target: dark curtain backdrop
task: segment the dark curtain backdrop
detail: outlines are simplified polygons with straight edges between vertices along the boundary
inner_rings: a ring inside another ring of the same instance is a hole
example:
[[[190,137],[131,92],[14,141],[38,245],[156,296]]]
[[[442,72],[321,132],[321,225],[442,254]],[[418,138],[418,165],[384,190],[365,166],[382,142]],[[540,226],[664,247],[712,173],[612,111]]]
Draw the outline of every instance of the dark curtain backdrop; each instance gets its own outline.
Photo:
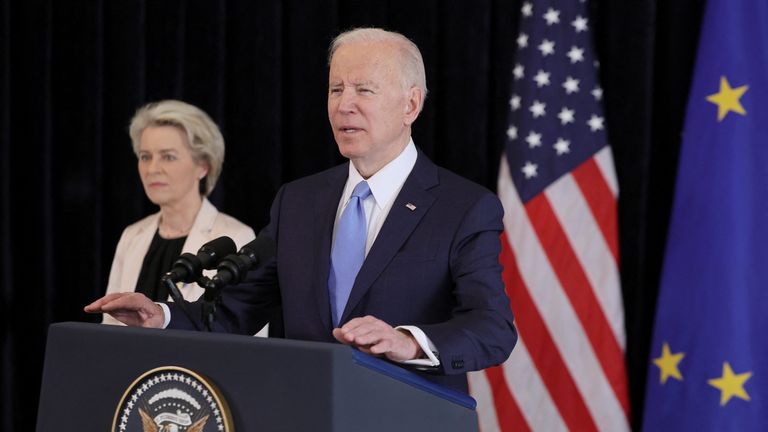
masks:
[[[97,0],[88,1],[0,0],[0,314],[2,337],[0,384],[0,429],[8,431],[30,430],[35,421],[47,328],[54,321],[96,321],[82,312],[82,307],[103,293],[116,243],[123,227],[156,210],[144,197],[126,129],[134,109],[148,101],[177,97],[202,107],[220,124],[226,140],[227,152],[223,176],[211,199],[219,208],[260,230],[267,222],[269,206],[279,184],[341,163],[328,126],[325,105],[327,80],[326,51],[330,38],[341,30],[360,25],[382,26],[405,33],[421,47],[426,64],[430,95],[413,134],[417,144],[438,163],[494,190],[504,136],[512,55],[520,0],[267,1]],[[656,295],[676,169],[680,135],[703,6],[695,0],[601,1],[591,3],[591,20],[600,57],[609,135],[613,147],[621,191],[619,203],[622,277],[628,338],[627,356],[635,428],[639,427]]]

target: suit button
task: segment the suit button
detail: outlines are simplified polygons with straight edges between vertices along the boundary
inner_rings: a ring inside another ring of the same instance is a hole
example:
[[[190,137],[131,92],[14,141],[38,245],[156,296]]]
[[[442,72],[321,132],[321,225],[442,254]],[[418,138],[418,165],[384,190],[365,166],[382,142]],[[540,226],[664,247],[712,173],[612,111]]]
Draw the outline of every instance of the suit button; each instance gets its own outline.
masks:
[[[462,369],[464,366],[464,361],[462,360],[454,360],[452,363],[452,367],[455,369]]]

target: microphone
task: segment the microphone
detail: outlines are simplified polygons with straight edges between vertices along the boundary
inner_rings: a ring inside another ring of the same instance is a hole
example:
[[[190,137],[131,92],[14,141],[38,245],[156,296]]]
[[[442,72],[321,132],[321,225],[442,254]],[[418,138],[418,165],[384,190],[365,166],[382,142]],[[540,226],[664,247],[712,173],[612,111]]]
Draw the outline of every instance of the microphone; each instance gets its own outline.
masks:
[[[275,252],[275,244],[269,237],[258,237],[241,248],[238,254],[234,254],[234,249],[218,263],[216,275],[211,279],[204,276],[199,278],[197,283],[205,289],[201,311],[204,325],[208,332],[212,330],[217,307],[222,301],[220,296],[222,288],[227,285],[237,283],[243,280],[247,272],[273,256]]]
[[[217,263],[225,256],[232,254],[236,251],[236,246],[233,240],[226,236],[222,236],[206,243],[198,250],[197,255],[186,253],[182,254],[173,264],[172,269],[163,276],[163,280],[169,280],[173,282],[181,282],[188,283],[195,282],[202,274],[203,269],[211,269],[216,268]]]
[[[226,285],[236,284],[242,281],[248,272],[256,268],[261,264],[270,259],[275,255],[275,243],[270,237],[262,236],[255,239],[241,248],[238,254],[232,254],[225,257],[220,261],[217,267],[217,273],[212,279],[213,284],[217,287],[222,287]]]

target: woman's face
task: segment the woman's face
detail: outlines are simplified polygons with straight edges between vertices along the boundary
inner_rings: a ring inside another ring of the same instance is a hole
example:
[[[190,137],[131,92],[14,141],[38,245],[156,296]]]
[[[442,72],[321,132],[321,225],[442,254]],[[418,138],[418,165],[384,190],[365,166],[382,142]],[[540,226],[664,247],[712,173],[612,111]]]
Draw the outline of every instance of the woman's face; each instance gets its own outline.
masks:
[[[207,164],[196,162],[193,157],[185,133],[179,128],[172,126],[153,126],[145,128],[140,137],[138,160],[138,169],[145,192],[152,203],[162,207],[182,204],[200,199],[199,188],[199,182],[208,172]]]

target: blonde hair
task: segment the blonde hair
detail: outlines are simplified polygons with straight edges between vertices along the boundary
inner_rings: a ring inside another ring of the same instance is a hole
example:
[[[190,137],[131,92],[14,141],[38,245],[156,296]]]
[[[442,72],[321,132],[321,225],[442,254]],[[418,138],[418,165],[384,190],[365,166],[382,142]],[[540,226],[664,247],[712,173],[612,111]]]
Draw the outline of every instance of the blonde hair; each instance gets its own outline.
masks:
[[[161,126],[175,126],[185,133],[193,157],[197,162],[207,163],[209,167],[208,172],[200,186],[200,195],[207,196],[212,192],[221,173],[225,152],[224,139],[217,125],[205,112],[193,105],[177,100],[162,100],[145,105],[137,110],[130,123],[129,132],[132,142],[134,152],[138,157],[141,135],[146,127]]]
[[[422,90],[423,97],[418,111],[422,110],[428,91],[426,84],[426,77],[425,68],[422,56],[416,44],[402,34],[377,28],[362,28],[348,30],[336,36],[329,47],[328,64],[330,66],[333,56],[337,49],[347,43],[392,43],[397,47],[400,53],[401,74],[404,88],[416,87]]]

